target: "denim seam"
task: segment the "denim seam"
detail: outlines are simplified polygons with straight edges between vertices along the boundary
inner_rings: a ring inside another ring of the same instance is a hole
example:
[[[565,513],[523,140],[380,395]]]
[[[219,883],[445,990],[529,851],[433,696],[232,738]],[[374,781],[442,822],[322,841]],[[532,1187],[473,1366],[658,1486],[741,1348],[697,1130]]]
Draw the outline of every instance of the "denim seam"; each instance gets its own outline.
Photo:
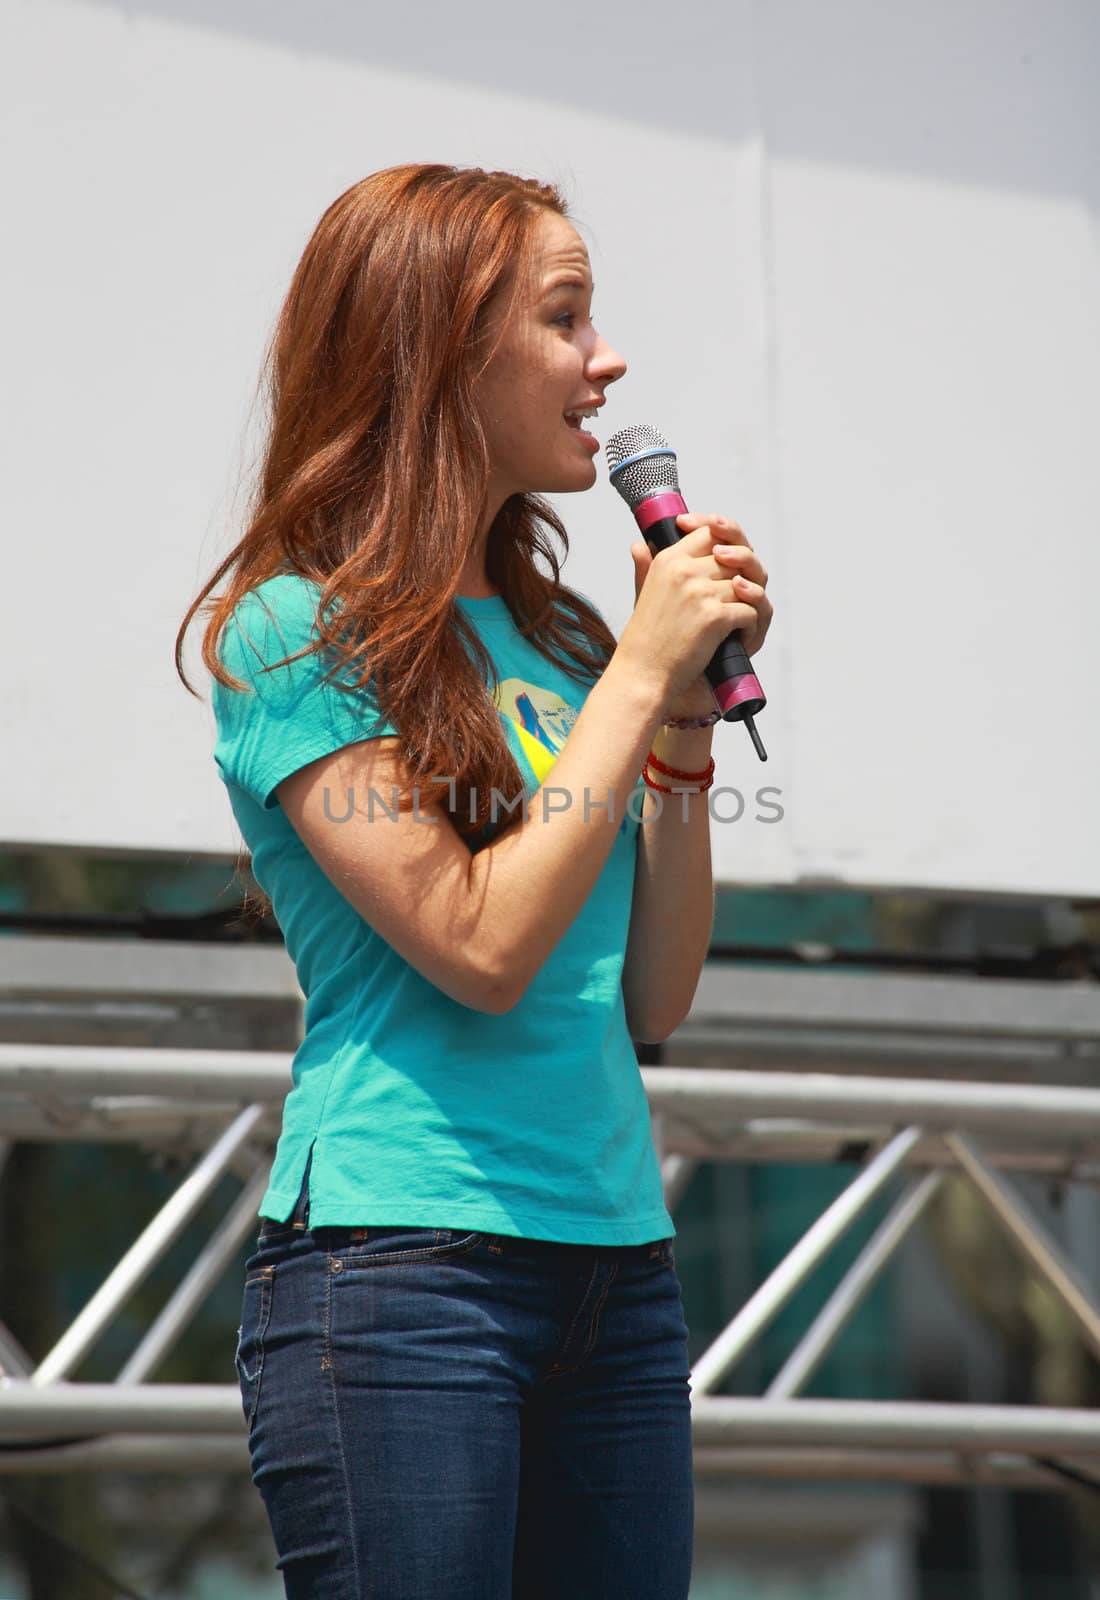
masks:
[[[355,1245],[337,1246],[336,1249],[349,1249],[352,1253],[336,1257],[333,1251],[329,1253],[329,1258],[341,1272],[381,1268],[391,1264],[428,1263],[434,1261],[445,1261],[473,1250],[486,1237],[483,1233],[474,1232],[448,1244],[428,1246],[405,1250],[386,1250],[379,1252],[359,1251]]]
[[[618,1265],[612,1265],[607,1279],[592,1312],[584,1349],[568,1367],[561,1367],[551,1371],[549,1376],[566,1376],[578,1373],[590,1355],[595,1344],[598,1331],[599,1320],[618,1271]]]
[[[265,1361],[265,1342],[271,1307],[274,1267],[268,1267],[248,1275],[246,1286],[256,1281],[259,1285],[259,1299],[255,1327],[256,1363],[254,1373],[249,1373],[240,1355],[241,1337],[239,1333],[235,1361],[242,1379],[252,1388],[253,1393],[246,1419],[246,1428],[251,1430],[256,1416]]]
[[[569,1332],[564,1339],[561,1351],[563,1355],[572,1343],[572,1337],[577,1330],[577,1325],[580,1321],[580,1316],[593,1284],[596,1280],[596,1275],[600,1270],[600,1262],[596,1261],[593,1265],[592,1276],[588,1280],[584,1293],[580,1298],[580,1302],[569,1326]]]
[[[593,1266],[591,1275],[579,1302],[566,1336],[559,1347],[564,1357],[569,1348],[586,1302],[598,1272],[600,1263],[597,1259]],[[551,1363],[550,1372],[567,1370],[564,1364],[555,1360]]]
[[[337,1397],[331,1335],[332,1319],[333,1271],[325,1274],[325,1306],[323,1327],[322,1370],[327,1370],[332,1401],[334,1432],[344,1489],[348,1531],[350,1536],[351,1556],[356,1592],[361,1593],[358,1553],[354,1535],[354,1520],[348,1468]]]
[[[612,1264],[602,1292],[593,1310],[588,1337],[585,1348],[578,1360],[574,1370],[578,1370],[588,1358],[595,1344],[598,1332],[599,1322],[611,1288],[619,1270],[617,1264]]]

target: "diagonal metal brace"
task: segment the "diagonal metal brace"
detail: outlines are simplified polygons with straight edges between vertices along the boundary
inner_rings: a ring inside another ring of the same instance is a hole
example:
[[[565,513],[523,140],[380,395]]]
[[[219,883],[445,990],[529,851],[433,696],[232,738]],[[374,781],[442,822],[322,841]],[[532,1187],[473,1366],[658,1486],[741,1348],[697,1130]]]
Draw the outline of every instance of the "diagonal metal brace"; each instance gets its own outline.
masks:
[[[697,1362],[690,1379],[694,1395],[703,1395],[714,1389],[806,1279],[822,1258],[901,1166],[922,1135],[922,1128],[913,1125],[898,1133],[814,1223]]]
[[[64,1377],[78,1364],[133,1291],[169,1247],[207,1197],[266,1111],[262,1104],[253,1104],[241,1111],[217,1141],[158,1212],[30,1377],[30,1382],[41,1387]]]
[[[944,1136],[944,1142],[966,1175],[983,1196],[1013,1241],[1077,1322],[1094,1355],[1100,1358],[1100,1312],[1086,1284],[1059,1245],[1025,1203],[986,1162],[974,1141],[960,1132]]]
[[[766,1391],[767,1399],[792,1399],[809,1381],[846,1325],[942,1184],[945,1175],[940,1171],[930,1171],[914,1181],[898,1201],[842,1280],[807,1332]]]

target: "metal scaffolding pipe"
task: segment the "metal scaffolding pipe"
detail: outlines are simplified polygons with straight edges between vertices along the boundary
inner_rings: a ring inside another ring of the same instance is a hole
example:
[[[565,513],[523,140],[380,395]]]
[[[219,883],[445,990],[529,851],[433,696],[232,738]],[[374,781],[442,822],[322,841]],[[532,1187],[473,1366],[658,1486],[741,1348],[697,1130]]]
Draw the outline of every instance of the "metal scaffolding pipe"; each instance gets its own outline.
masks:
[[[831,1165],[847,1152],[878,1144],[882,1139],[883,1127],[840,1120],[829,1124],[802,1122],[789,1118],[755,1118],[734,1129],[727,1128],[718,1147],[712,1136],[695,1133],[683,1123],[669,1129],[667,1140],[670,1150],[695,1159],[763,1163]],[[1024,1134],[1014,1134],[1015,1143],[985,1144],[985,1159],[998,1169],[1044,1178],[1096,1184],[1100,1181],[1100,1137],[1091,1141],[1060,1142],[1024,1147]],[[944,1145],[941,1132],[925,1136],[913,1149],[909,1165],[915,1168],[956,1168],[957,1163]]]
[[[897,1202],[841,1281],[809,1329],[766,1391],[766,1399],[790,1399],[803,1389],[826,1356],[830,1348],[941,1185],[944,1173],[931,1172],[914,1181]]]
[[[779,1400],[701,1395],[692,1400],[693,1442],[700,1448],[780,1447],[801,1449],[949,1451],[975,1458],[1004,1453],[1081,1459],[1081,1469],[1095,1471],[1100,1451],[1100,1413],[1088,1410],[885,1401]],[[240,1392],[236,1385],[166,1384],[127,1385],[57,1383],[44,1388],[25,1381],[5,1380],[0,1386],[0,1438],[14,1442],[126,1433],[242,1435],[244,1429]]]
[[[700,1446],[693,1451],[693,1474],[698,1480],[741,1478],[840,1482],[888,1482],[959,1487],[983,1485],[1065,1491],[1065,1479],[1024,1456],[993,1453],[988,1457],[965,1458],[948,1451],[892,1451]],[[33,1449],[0,1449],[0,1476],[43,1476],[72,1471],[109,1471],[193,1474],[250,1471],[247,1441],[242,1427],[239,1437],[211,1434],[114,1434],[71,1444],[43,1445]],[[1063,1458],[1062,1463],[1070,1469],[1099,1480],[1096,1460]]]
[[[284,1052],[115,1046],[82,1046],[0,1042],[0,1091],[16,1091],[33,1099],[37,1095],[121,1095],[164,1094],[187,1099],[208,1099],[231,1103],[283,1099],[291,1084],[291,1053]]]
[[[699,1446],[785,1445],[809,1448],[952,1450],[965,1454],[985,1456],[992,1452],[1026,1453],[1030,1455],[1100,1457],[1100,1412],[1078,1409],[876,1401],[849,1401],[818,1399],[775,1400],[704,1395],[692,1400],[693,1436]]]
[[[1060,1070],[1080,1083],[1100,1058],[1100,992],[1095,985],[762,972],[712,965],[703,975],[691,1018],[665,1051],[666,1064],[639,1069],[650,1106],[667,1205],[675,1206],[700,1160],[856,1160],[876,1153],[704,1354],[693,1375],[693,1448],[698,1475],[1066,1487],[1043,1457],[1100,1482],[1100,1412],[1062,1409],[793,1399],[949,1170],[967,1172],[1028,1258],[1074,1313],[1095,1353],[1100,1354],[1100,1309],[1068,1261],[996,1168],[1100,1182],[1100,1088],[1049,1083]],[[144,1384],[227,1265],[254,1219],[265,1180],[255,1166],[268,1155],[291,1078],[293,1052],[0,1043],[0,1135],[47,1139],[143,1139],[198,1163],[37,1370],[0,1325],[0,1472],[249,1470],[241,1403],[236,1384]],[[40,987],[102,994],[115,985],[134,996],[241,992],[231,953],[129,942],[49,940],[6,941]],[[873,1197],[901,1167],[921,1176],[876,1232],[763,1398],[716,1396],[712,1390]],[[111,1385],[63,1382],[222,1173],[233,1171],[245,1188]],[[246,992],[297,1000],[296,978],[284,952],[280,969],[254,951]],[[709,1028],[724,1054],[745,1068],[677,1066],[666,1057],[699,1049]]]
[[[223,1125],[234,1100],[179,1101],[148,1096],[93,1098],[85,1102],[65,1100],[66,1121],[60,1124],[47,1105],[0,1095],[0,1121],[19,1141],[140,1142],[178,1155],[203,1149]],[[665,1128],[668,1173],[681,1171],[677,1163],[718,1160],[749,1163],[834,1164],[844,1152],[880,1143],[884,1127],[839,1120],[811,1123],[788,1117],[763,1117],[726,1127],[718,1144],[710,1131],[680,1123]],[[985,1160],[1000,1172],[1100,1185],[1100,1137],[1025,1147],[1023,1131],[1013,1134],[1016,1144],[984,1142]],[[924,1137],[912,1151],[910,1167],[956,1167],[938,1132]],[[264,1155],[275,1143],[279,1128],[279,1105],[269,1101],[251,1144]],[[670,1191],[673,1205],[678,1201],[683,1182],[678,1175]]]
[[[863,1076],[804,1072],[774,1072],[666,1065],[639,1068],[653,1113],[667,1116],[669,1147],[675,1148],[674,1121],[695,1119],[710,1140],[741,1130],[752,1119],[790,1116],[802,1122],[859,1123],[879,1129],[917,1121],[927,1129],[949,1132],[961,1126],[977,1134],[996,1132],[1017,1135],[1028,1143],[1068,1141],[1075,1146],[1090,1135],[1100,1139],[1100,1089],[1056,1085]],[[0,1043],[0,1092],[15,1092],[33,1102],[36,1095],[80,1098],[149,1095],[222,1103],[282,1101],[291,1083],[291,1053],[44,1045]]]
[[[666,1155],[661,1162],[661,1176],[666,1208],[672,1213],[682,1198],[698,1166],[695,1159],[672,1152]]]
[[[989,1457],[964,1457],[952,1452],[813,1449],[755,1447],[743,1449],[710,1446],[696,1448],[692,1456],[695,1477],[730,1477],[816,1480],[830,1483],[838,1481],[882,1481],[967,1488],[981,1485],[1065,1491],[1066,1481],[1060,1474],[1024,1456],[992,1453]],[[1064,1457],[1061,1465],[1095,1479],[1100,1487],[1096,1460],[1072,1462]]]
[[[1071,1041],[1089,1044],[1100,1039],[1100,993],[1090,980],[1053,984],[1046,980],[917,974],[861,973],[827,970],[746,968],[740,962],[711,958],[701,972],[686,1030],[717,1025],[726,1028],[725,1039],[739,1041],[745,1028],[760,1027],[818,1035],[830,1029],[877,1031],[896,1037],[949,1034],[991,1041]]]
[[[702,1396],[715,1387],[793,1294],[835,1242],[901,1166],[921,1134],[919,1127],[908,1127],[896,1135],[816,1221],[697,1362],[691,1376],[692,1393]]]
[[[66,1376],[79,1362],[128,1297],[172,1243],[214,1187],[263,1114],[262,1106],[252,1105],[242,1111],[155,1216],[31,1376],[30,1384],[46,1386]]]
[[[243,1427],[239,1436],[206,1434],[114,1434],[69,1444],[40,1445],[32,1449],[0,1448],[0,1476],[52,1475],[75,1470],[194,1474],[250,1470],[247,1442]]]
[[[1029,1141],[1080,1141],[1083,1136],[1100,1134],[1100,1089],[1028,1084],[755,1071],[660,1066],[641,1069],[651,1103],[674,1120],[700,1118],[704,1131],[715,1139],[753,1117],[788,1115],[827,1122],[855,1120],[880,1127],[912,1122],[936,1131],[951,1131],[961,1126],[977,1133],[991,1131],[1019,1134]]]
[[[137,1385],[55,1382],[43,1387],[31,1381],[5,1380],[0,1386],[0,1438],[35,1440],[131,1431],[136,1432],[238,1433],[243,1428],[242,1397],[237,1385],[189,1384],[147,1384]]]
[[[0,1322],[0,1376],[8,1376],[18,1378],[27,1378],[33,1370],[34,1364],[30,1356],[4,1323]]]
[[[1015,1244],[1074,1318],[1095,1356],[1100,1357],[1100,1313],[1086,1285],[1060,1247],[1038,1220],[987,1164],[974,1143],[960,1134],[947,1136],[945,1142],[967,1176],[982,1195]]]
[[[214,1233],[121,1370],[116,1381],[120,1383],[137,1383],[146,1379],[164,1357],[220,1278],[256,1222],[258,1207],[267,1186],[266,1169],[254,1173],[218,1230]]]

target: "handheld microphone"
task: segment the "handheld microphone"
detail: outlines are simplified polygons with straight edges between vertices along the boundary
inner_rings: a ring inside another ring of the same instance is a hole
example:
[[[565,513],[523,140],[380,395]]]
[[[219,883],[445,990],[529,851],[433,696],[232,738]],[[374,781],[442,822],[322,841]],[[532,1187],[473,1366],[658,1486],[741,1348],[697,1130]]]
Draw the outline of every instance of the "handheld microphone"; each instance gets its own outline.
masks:
[[[632,510],[638,526],[653,553],[677,543],[682,534],[674,519],[688,510],[679,492],[676,454],[657,429],[645,424],[623,429],[608,440],[605,451],[609,465],[611,482]],[[768,703],[739,639],[739,630],[734,629],[717,649],[704,670],[724,720],[744,722],[760,760],[768,759],[752,718]]]

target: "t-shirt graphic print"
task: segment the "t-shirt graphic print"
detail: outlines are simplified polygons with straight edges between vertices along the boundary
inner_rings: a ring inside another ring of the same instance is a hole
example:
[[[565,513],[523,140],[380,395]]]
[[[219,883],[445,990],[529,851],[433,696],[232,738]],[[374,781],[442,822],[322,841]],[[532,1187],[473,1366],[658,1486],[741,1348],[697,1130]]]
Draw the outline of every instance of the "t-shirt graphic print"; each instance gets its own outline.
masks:
[[[498,685],[494,698],[498,709],[512,724],[521,747],[539,783],[543,783],[551,771],[570,731],[577,719],[578,711],[563,700],[560,694],[517,677],[509,677]]]

